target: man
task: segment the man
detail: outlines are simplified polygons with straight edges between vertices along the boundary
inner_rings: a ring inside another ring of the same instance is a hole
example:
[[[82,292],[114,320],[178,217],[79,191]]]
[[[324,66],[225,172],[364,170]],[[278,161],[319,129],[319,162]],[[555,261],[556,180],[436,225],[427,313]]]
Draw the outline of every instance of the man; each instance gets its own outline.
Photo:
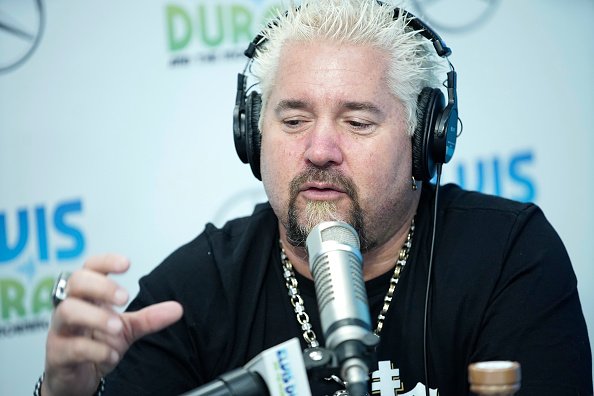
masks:
[[[592,394],[590,347],[571,265],[561,241],[537,207],[445,186],[437,199],[435,186],[427,182],[437,167],[424,157],[445,163],[422,151],[425,131],[441,121],[446,132],[458,120],[454,111],[446,121],[435,120],[432,111],[437,93],[429,87],[439,87],[440,68],[430,44],[414,27],[410,15],[372,1],[309,1],[279,17],[265,32],[254,59],[254,71],[261,84],[262,96],[253,101],[248,126],[262,142],[251,168],[262,180],[270,203],[258,206],[250,217],[231,221],[219,230],[210,224],[196,239],[179,249],[141,281],[140,293],[123,314],[116,313],[111,306],[126,304],[128,295],[105,275],[125,272],[130,264],[118,254],[91,258],[64,283],[67,296],[56,308],[48,335],[45,374],[38,386],[42,396],[107,394],[124,395],[178,395],[245,363],[261,351],[297,336],[304,347],[324,343],[305,243],[311,228],[326,220],[342,220],[356,227],[363,254],[363,271],[373,326],[380,339],[371,369],[376,394],[424,394],[427,387],[445,395],[468,394],[467,365],[473,361],[516,360],[522,364],[522,395]],[[330,377],[311,381],[313,395],[333,395],[345,386]],[[455,104],[455,74],[450,74],[448,100]],[[428,311],[424,309],[428,275],[432,276]],[[287,284],[296,287],[298,298],[288,296]],[[431,212],[438,199],[438,214]]]

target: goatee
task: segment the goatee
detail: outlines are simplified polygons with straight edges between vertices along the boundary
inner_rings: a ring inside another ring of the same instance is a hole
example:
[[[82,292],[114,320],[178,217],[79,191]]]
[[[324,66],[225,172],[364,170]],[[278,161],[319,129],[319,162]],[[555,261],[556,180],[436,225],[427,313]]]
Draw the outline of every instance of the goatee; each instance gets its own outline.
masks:
[[[374,243],[368,240],[364,220],[363,212],[359,202],[357,190],[352,180],[335,169],[323,169],[310,167],[293,179],[290,185],[290,197],[288,211],[287,238],[292,245],[304,247],[306,239],[310,231],[318,224],[325,221],[342,221],[348,223],[358,232],[362,251],[366,251],[372,248]],[[343,216],[338,211],[338,207],[335,201],[307,201],[300,220],[300,214],[296,205],[297,198],[302,184],[311,182],[317,182],[326,183],[340,187],[351,198],[351,207],[347,214]]]

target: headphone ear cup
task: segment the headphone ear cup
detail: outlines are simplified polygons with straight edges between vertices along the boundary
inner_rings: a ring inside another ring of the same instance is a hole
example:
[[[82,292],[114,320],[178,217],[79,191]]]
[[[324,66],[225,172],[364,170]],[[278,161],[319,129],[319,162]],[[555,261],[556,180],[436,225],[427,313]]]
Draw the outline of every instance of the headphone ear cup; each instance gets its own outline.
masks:
[[[234,108],[233,117],[233,132],[234,144],[236,152],[240,159],[244,163],[248,163],[248,160],[246,150],[247,143],[246,142],[246,122],[245,109],[246,101],[245,97],[242,96],[237,99],[237,102]]]
[[[261,181],[260,166],[261,134],[258,126],[262,103],[261,95],[254,91],[252,91],[246,101],[245,138],[247,159],[250,165],[252,172],[257,179]]]
[[[435,161],[433,155],[433,133],[437,119],[444,106],[444,97],[442,92],[437,88],[433,88],[425,87],[418,96],[416,118],[417,116],[417,125],[412,137],[412,174],[415,179],[421,181],[430,181],[435,172]]]

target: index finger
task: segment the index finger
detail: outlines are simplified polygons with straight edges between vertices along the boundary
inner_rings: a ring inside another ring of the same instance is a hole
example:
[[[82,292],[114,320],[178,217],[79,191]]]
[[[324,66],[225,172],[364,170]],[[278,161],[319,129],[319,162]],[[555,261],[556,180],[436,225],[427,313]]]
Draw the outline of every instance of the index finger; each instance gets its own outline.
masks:
[[[106,254],[93,256],[86,260],[83,266],[83,268],[89,269],[93,271],[101,273],[105,275],[112,273],[123,273],[127,271],[130,265],[129,260],[125,256],[117,254],[110,253]]]

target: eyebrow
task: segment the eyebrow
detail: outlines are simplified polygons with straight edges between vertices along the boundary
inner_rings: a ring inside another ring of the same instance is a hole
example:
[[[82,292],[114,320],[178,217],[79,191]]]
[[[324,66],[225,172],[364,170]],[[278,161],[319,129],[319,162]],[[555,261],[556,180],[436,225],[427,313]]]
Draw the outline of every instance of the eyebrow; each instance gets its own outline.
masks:
[[[343,102],[340,106],[349,110],[354,110],[367,111],[377,115],[382,114],[383,114],[382,110],[376,105],[370,102]]]
[[[279,115],[278,114],[285,110],[296,109],[304,109],[308,107],[308,106],[307,102],[300,100],[281,100],[276,106],[274,110],[275,114]]]
[[[348,110],[367,111],[378,115],[383,113],[381,109],[376,105],[370,102],[364,102],[349,101],[341,103],[341,107]],[[299,100],[281,100],[277,105],[274,110],[277,115],[281,112],[285,110],[296,109],[305,109],[311,106],[305,101]]]

